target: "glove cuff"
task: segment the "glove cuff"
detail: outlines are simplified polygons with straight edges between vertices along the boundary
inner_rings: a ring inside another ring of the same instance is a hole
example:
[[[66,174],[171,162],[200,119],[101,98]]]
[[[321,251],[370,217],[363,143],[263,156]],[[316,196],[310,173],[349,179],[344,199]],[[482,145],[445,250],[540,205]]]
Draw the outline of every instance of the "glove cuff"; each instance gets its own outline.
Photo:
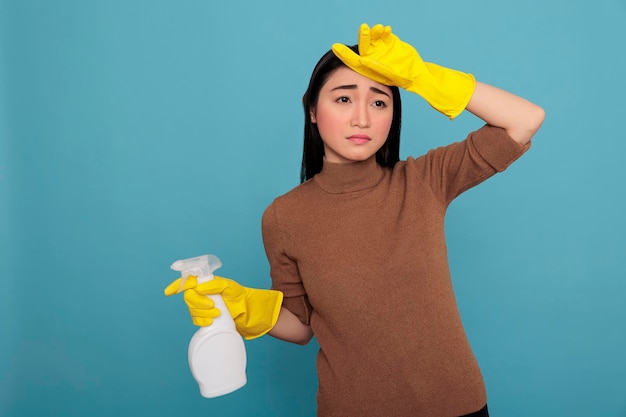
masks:
[[[463,112],[472,97],[476,83],[474,75],[451,69],[431,63],[425,62],[427,68],[432,77],[432,81],[429,86],[424,84],[416,85],[406,89],[420,95],[434,108],[438,111],[453,119]]]
[[[279,317],[283,299],[283,293],[275,290],[253,289],[249,289],[250,293],[248,299],[254,299],[254,302],[249,304],[249,310],[247,313],[247,323],[240,327],[236,318],[235,322],[238,332],[247,340],[251,340],[262,336],[268,333],[275,325]]]

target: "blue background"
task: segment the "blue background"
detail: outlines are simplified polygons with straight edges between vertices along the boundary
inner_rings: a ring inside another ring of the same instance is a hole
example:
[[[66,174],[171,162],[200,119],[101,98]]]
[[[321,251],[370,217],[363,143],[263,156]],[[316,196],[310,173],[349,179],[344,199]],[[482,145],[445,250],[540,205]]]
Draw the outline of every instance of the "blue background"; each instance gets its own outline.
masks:
[[[389,23],[400,37],[414,44],[426,60],[473,73],[480,80],[519,94],[543,106],[548,116],[529,153],[503,173],[460,197],[450,208],[447,223],[451,268],[466,329],[483,371],[493,416],[626,416],[626,247],[625,82],[626,1],[622,0],[434,1],[262,1],[0,1],[0,416],[163,416],[180,415],[261,416],[315,416],[315,341],[303,348],[266,337],[246,343],[249,360],[247,386],[231,395],[203,400],[188,370],[186,348],[194,329],[181,297],[165,298],[162,289],[177,276],[168,266],[175,260],[212,252],[224,261],[219,273],[251,286],[270,286],[260,231],[260,215],[273,198],[298,184],[302,123],[301,97],[315,62],[334,42],[355,43],[359,23]],[[403,158],[462,138],[482,123],[467,113],[451,123],[416,96],[404,94]]]

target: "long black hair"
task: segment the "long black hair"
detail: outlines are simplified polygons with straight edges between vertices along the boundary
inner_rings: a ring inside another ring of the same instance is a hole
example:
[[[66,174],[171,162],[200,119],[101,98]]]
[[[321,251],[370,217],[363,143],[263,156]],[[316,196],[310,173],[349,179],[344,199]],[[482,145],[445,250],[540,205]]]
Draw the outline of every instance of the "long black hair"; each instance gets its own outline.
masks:
[[[301,184],[322,170],[324,153],[324,146],[316,124],[311,121],[312,110],[316,109],[320,90],[334,71],[339,68],[346,66],[330,49],[317,63],[312,73],[308,87],[303,97],[304,119],[304,139],[302,163],[300,177]],[[393,119],[387,139],[381,148],[376,154],[376,162],[384,167],[393,167],[399,159],[401,120],[401,99],[398,87],[390,86],[392,92],[393,106]],[[358,46],[354,45],[350,47],[354,52],[358,54]]]

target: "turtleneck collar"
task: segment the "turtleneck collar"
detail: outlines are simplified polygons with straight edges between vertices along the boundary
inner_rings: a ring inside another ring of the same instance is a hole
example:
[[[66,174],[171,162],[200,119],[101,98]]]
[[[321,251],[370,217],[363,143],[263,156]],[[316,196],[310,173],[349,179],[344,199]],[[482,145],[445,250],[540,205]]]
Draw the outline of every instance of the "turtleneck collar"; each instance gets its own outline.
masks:
[[[383,179],[385,172],[383,168],[377,164],[375,155],[366,161],[362,161],[350,163],[331,163],[324,161],[323,167],[321,172],[314,176],[313,180],[326,192],[337,194],[354,192],[364,190],[375,186]]]

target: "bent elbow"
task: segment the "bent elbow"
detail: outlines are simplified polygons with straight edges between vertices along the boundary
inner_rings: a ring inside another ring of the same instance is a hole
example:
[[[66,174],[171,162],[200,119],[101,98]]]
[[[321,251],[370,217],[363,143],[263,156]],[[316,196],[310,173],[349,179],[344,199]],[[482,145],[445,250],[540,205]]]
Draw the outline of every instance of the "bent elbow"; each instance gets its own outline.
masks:
[[[523,145],[527,145],[542,125],[545,119],[545,112],[543,108],[533,105],[532,109],[527,110],[522,117],[521,117],[517,126],[506,129],[508,134],[517,142]]]
[[[293,343],[303,346],[308,344],[312,339],[313,335],[311,334],[307,336],[293,341]]]
[[[531,116],[529,118],[529,125],[533,135],[537,132],[543,123],[545,119],[545,110],[539,106],[535,106]]]

